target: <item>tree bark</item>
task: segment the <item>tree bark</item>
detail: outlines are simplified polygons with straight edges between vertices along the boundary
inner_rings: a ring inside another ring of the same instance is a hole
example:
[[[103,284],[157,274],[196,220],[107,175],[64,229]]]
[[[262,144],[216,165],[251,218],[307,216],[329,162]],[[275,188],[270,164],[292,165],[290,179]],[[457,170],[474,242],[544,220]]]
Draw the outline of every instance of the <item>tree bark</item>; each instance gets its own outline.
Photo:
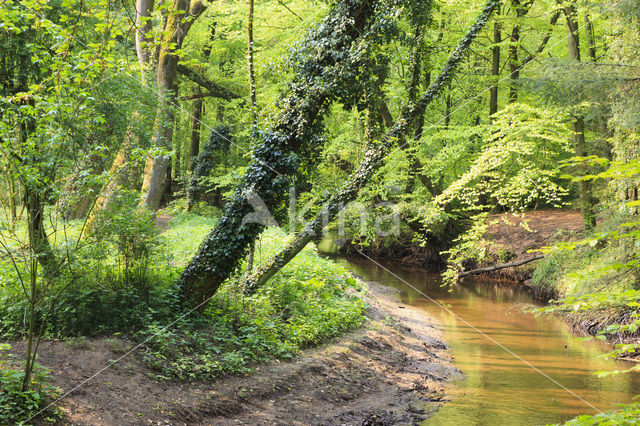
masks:
[[[250,96],[252,120],[252,124],[255,128],[257,124],[256,97],[256,89],[254,67],[253,31],[254,11],[254,0],[248,0],[249,9],[247,27],[247,61],[249,81]]]
[[[189,10],[189,2],[185,0],[174,0],[172,9],[169,13],[164,31],[165,36],[160,48],[156,73],[156,81],[158,89],[158,104],[152,138],[153,145],[171,152],[175,117],[176,91],[176,80],[179,57],[176,51],[180,49],[185,38],[193,22],[204,11],[205,7],[199,0]],[[169,154],[163,154],[148,158],[145,168],[140,205],[154,211],[158,209],[163,192],[167,168],[171,160]]]
[[[493,116],[498,110],[498,98],[499,90],[498,83],[500,72],[500,44],[502,40],[501,29],[501,25],[500,21],[496,19],[493,26],[493,44],[491,48],[492,56],[491,72],[492,80],[492,84],[490,88],[489,107],[489,117]]]
[[[102,189],[95,202],[83,229],[83,236],[89,235],[95,232],[98,224],[101,218],[105,213],[109,212],[118,195],[122,189],[132,189],[139,175],[139,171],[132,162],[130,156],[131,152],[139,145],[139,138],[136,131],[141,119],[138,113],[134,113],[122,143],[112,163],[109,173],[109,180]]]
[[[586,40],[589,56],[592,62],[596,62],[597,58],[596,55],[595,34],[593,24],[588,13],[586,13],[584,18],[585,20],[585,24]]]
[[[192,109],[191,134],[189,148],[188,171],[193,172],[195,158],[198,156],[200,144],[201,122],[203,110],[203,103],[202,99],[197,99],[193,104]],[[200,88],[198,86],[196,93],[200,92]]]
[[[346,204],[356,198],[360,190],[368,181],[375,171],[382,165],[382,161],[391,147],[388,141],[400,138],[414,125],[419,111],[429,105],[451,79],[458,65],[462,60],[464,55],[477,35],[486,24],[491,15],[499,5],[499,1],[491,0],[486,3],[482,12],[452,53],[440,74],[422,97],[416,106],[410,106],[397,121],[394,127],[387,132],[382,138],[382,143],[370,144],[358,168],[350,177],[342,189],[327,202],[316,217],[308,223],[302,231],[296,235],[291,243],[245,280],[245,288],[248,293],[253,292],[265,283],[293,258],[334,219],[345,208]]]
[[[564,11],[567,23],[568,39],[568,48],[570,60],[580,62],[579,30],[575,3],[571,2],[564,7]],[[581,179],[578,183],[579,202],[585,229],[592,229],[596,224],[595,215],[593,211],[593,200],[590,188],[589,182]],[[587,157],[587,151],[584,130],[584,117],[578,116],[572,124],[573,136],[574,152],[577,157]],[[586,165],[582,164],[578,168],[579,175],[585,175],[588,171]]]
[[[187,167],[190,172],[193,172],[195,158],[199,154],[199,150],[201,134],[201,122],[204,111],[204,105],[202,93],[199,84],[196,88],[194,95],[196,96],[192,108],[192,117],[191,134],[189,148],[189,155],[187,163]],[[209,62],[209,58],[211,53],[212,44],[215,36],[216,24],[214,21],[210,26],[210,33],[209,38],[203,49],[203,58],[205,62]]]
[[[520,21],[528,12],[533,4],[533,0],[527,0],[523,3],[519,0],[512,0],[512,5],[516,14],[516,23],[515,23],[510,36],[509,52],[510,78],[509,102],[516,102],[518,97],[518,90],[517,85],[520,74],[520,70],[522,66],[519,62],[520,28]]]
[[[423,77],[423,86],[425,89],[429,87],[431,83],[431,57],[433,45],[425,49],[423,63],[424,72]],[[419,141],[423,134],[425,118],[426,109],[420,109],[417,113],[416,123],[414,133],[414,140]],[[445,21],[443,17],[441,23],[439,33],[434,45],[437,45],[441,43],[444,36],[444,31]]]
[[[197,69],[182,64],[178,64],[176,68],[178,73],[179,73],[193,82],[210,91],[209,93],[198,95],[185,96],[180,99],[184,100],[195,99],[199,97],[215,97],[226,100],[241,99],[241,95],[230,90],[212,81]]]
[[[149,47],[150,39],[148,35],[152,27],[152,22],[151,15],[153,14],[154,4],[155,0],[136,0],[136,20],[135,24],[136,28],[136,33],[135,38],[137,58],[143,75],[149,63],[150,53]]]

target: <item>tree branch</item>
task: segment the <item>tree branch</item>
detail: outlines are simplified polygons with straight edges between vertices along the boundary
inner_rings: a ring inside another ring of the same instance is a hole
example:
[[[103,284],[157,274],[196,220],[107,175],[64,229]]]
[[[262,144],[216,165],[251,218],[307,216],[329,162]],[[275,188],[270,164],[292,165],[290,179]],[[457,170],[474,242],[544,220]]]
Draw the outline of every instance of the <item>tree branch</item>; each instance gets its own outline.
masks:
[[[462,278],[471,275],[483,273],[513,267],[519,266],[541,259],[545,257],[545,255],[541,254],[540,255],[536,255],[530,258],[504,264],[487,267],[472,270],[468,271],[462,272],[458,274],[458,278]]]
[[[211,92],[206,96],[212,96],[228,100],[243,98],[240,95],[231,91],[212,81],[202,73],[201,73],[196,69],[178,63],[177,67],[177,71],[184,76],[195,83],[209,90]],[[191,95],[189,96],[185,96],[180,99],[197,99],[196,95]]]

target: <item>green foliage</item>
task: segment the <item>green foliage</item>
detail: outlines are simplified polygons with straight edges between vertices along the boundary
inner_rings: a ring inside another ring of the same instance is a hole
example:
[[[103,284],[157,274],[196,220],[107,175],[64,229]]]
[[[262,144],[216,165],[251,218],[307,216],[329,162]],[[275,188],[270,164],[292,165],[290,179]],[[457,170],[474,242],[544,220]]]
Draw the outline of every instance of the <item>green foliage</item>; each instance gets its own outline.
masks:
[[[314,248],[310,247],[305,250],[256,293],[250,297],[244,297],[237,285],[239,277],[226,283],[211,301],[203,315],[182,321],[169,328],[157,323],[152,324],[139,334],[138,339],[144,339],[147,349],[143,357],[152,368],[158,371],[161,377],[173,377],[182,379],[211,378],[227,373],[247,372],[254,363],[274,358],[288,359],[302,348],[314,345],[359,325],[364,321],[366,307],[361,299],[362,285],[348,276],[345,270],[330,261],[319,257]],[[287,238],[280,230],[268,229],[262,236],[256,248],[256,264],[266,260],[285,245]],[[190,229],[194,222],[190,220],[175,227]]]
[[[456,283],[458,278],[458,274],[465,269],[465,266],[477,264],[485,260],[488,256],[488,249],[491,247],[492,243],[484,238],[488,228],[496,222],[488,220],[488,213],[480,213],[473,218],[472,225],[469,229],[458,237],[453,241],[454,247],[441,253],[447,257],[447,270],[442,274],[443,280],[443,285],[452,285]]]
[[[91,237],[91,246],[86,252],[87,260],[105,259],[104,270],[107,275],[106,280],[115,286],[142,288],[148,281],[149,263],[157,256],[160,247],[158,238],[159,230],[155,222],[155,217],[149,212],[140,211],[137,206],[139,198],[137,191],[120,190],[109,209],[102,214],[98,223],[99,229]]]
[[[8,351],[12,348],[7,344],[0,344],[0,424],[17,424],[34,415],[50,402],[58,394],[58,390],[48,384],[50,380],[49,372],[35,364],[29,388],[25,391],[22,387],[24,380],[24,368]],[[48,420],[52,420],[56,414],[54,411]]]
[[[592,415],[581,415],[563,424],[565,425],[572,426],[587,426],[596,425],[603,426],[626,425],[635,425],[640,424],[640,403],[637,402],[626,405],[622,405],[621,409],[617,411],[611,411],[591,416]]]
[[[489,200],[494,200],[491,204],[508,210],[519,211],[528,208],[548,205],[559,207],[568,192],[560,180],[558,161],[569,158],[570,141],[567,130],[557,112],[533,107],[521,104],[511,104],[495,116],[495,123],[484,130],[490,135],[483,145],[482,151],[468,170],[449,186],[435,201],[441,205],[457,200],[466,208],[479,209]]]

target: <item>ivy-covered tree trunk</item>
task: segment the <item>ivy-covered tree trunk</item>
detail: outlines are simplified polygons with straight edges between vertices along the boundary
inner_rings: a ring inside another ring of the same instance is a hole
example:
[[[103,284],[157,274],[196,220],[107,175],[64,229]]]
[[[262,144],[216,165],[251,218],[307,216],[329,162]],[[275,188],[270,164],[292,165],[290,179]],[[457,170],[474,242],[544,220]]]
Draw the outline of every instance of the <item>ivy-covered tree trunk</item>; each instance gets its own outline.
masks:
[[[294,79],[289,88],[289,94],[281,101],[282,111],[271,131],[259,134],[259,145],[254,149],[252,162],[233,195],[217,225],[204,240],[197,253],[185,269],[179,281],[185,300],[191,303],[202,303],[215,293],[221,284],[236,270],[248,247],[265,227],[266,221],[250,221],[262,207],[276,209],[283,204],[289,185],[289,176],[293,175],[301,165],[301,155],[305,150],[312,155],[313,147],[320,129],[320,120],[330,103],[353,91],[358,72],[363,67],[360,41],[371,25],[378,5],[375,0],[346,0],[335,3],[326,19],[317,29],[310,32],[303,49],[306,54],[299,58]]]
[[[262,266],[253,274],[245,280],[245,288],[247,292],[253,292],[262,285],[298,254],[308,243],[319,235],[324,227],[328,225],[345,208],[346,204],[356,198],[360,190],[368,181],[373,174],[383,163],[384,158],[393,145],[391,141],[402,138],[409,129],[415,124],[419,111],[430,104],[452,78],[458,64],[462,61],[463,57],[478,34],[486,24],[491,15],[499,5],[499,1],[489,0],[480,15],[452,53],[440,74],[431,86],[417,103],[409,106],[398,120],[396,125],[383,136],[380,143],[370,144],[359,166],[339,192],[328,201],[317,216],[309,222],[287,247]]]

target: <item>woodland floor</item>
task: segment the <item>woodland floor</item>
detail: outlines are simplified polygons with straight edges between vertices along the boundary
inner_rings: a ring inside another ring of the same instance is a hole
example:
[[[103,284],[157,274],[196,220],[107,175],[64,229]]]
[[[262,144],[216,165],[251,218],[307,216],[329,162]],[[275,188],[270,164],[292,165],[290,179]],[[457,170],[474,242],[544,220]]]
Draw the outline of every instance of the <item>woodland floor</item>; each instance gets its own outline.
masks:
[[[319,347],[305,351],[290,362],[273,362],[257,366],[254,374],[224,377],[212,382],[192,382],[157,381],[150,377],[151,372],[133,353],[65,397],[59,404],[65,414],[60,424],[95,425],[164,424],[377,425],[413,424],[429,416],[444,402],[446,381],[462,378],[462,373],[451,364],[451,358],[436,326],[424,314],[398,302],[396,291],[370,282],[369,321],[361,328]],[[111,339],[42,342],[38,363],[51,370],[54,382],[66,392],[71,390],[128,350],[129,345],[125,340]],[[23,344],[14,344],[14,351],[23,352]]]

